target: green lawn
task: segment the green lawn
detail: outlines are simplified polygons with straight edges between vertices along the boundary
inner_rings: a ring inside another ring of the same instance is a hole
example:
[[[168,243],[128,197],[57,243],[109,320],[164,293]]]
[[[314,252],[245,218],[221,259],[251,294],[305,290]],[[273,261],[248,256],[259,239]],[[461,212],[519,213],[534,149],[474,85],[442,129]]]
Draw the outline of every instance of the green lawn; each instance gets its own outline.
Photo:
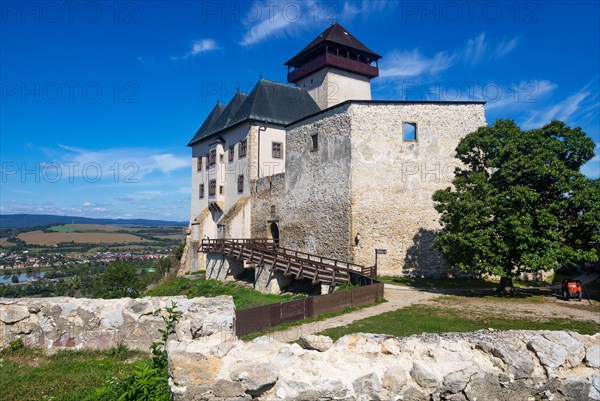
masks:
[[[91,351],[60,351],[50,356],[45,354],[40,350],[24,348],[16,351],[5,350],[0,353],[0,401],[37,401],[41,400],[70,401],[76,401],[91,400],[90,396],[94,393],[94,389],[106,384],[114,377],[131,372],[133,362],[147,358],[146,354],[127,350]]]
[[[146,292],[145,296],[161,296],[184,295],[190,298],[195,297],[212,297],[222,295],[232,295],[237,309],[245,309],[257,306],[268,304],[283,302],[300,298],[303,296],[280,295],[263,294],[259,292],[238,284],[232,282],[226,283],[214,280],[207,280],[200,278],[194,280],[190,280],[186,278],[175,277],[168,280],[157,287]]]
[[[482,317],[467,315],[462,312],[452,308],[445,308],[441,305],[414,305],[409,307],[364,319],[347,326],[325,330],[319,334],[330,336],[335,340],[345,335],[359,332],[383,334],[398,336],[405,336],[424,333],[467,332],[486,328],[505,329],[548,330],[572,330],[584,334],[593,334],[600,331],[600,325],[590,321],[575,321],[560,319],[551,319],[540,321],[522,318],[512,318],[494,316]]]

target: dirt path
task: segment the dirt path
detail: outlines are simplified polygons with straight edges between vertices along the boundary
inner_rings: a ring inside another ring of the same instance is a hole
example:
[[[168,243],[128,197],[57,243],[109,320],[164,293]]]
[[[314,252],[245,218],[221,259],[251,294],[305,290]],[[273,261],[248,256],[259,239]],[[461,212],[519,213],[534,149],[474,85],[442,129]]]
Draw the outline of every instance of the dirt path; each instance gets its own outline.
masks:
[[[291,327],[284,330],[271,333],[267,335],[281,342],[290,342],[298,340],[302,334],[313,334],[329,328],[344,326],[358,320],[403,308],[415,304],[420,304],[428,302],[443,295],[444,294],[440,294],[422,291],[408,287],[396,286],[385,284],[385,298],[388,302],[324,320]]]

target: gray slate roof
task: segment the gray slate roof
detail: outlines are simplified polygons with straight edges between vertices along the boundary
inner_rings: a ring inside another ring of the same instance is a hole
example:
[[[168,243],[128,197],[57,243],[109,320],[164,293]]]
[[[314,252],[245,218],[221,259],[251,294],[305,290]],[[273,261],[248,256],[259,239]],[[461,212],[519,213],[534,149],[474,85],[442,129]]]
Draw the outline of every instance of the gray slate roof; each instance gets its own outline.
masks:
[[[249,95],[238,92],[226,107],[222,108],[217,104],[187,146],[190,146],[199,141],[245,121],[262,121],[279,125],[285,125],[321,110],[305,89],[261,79]]]

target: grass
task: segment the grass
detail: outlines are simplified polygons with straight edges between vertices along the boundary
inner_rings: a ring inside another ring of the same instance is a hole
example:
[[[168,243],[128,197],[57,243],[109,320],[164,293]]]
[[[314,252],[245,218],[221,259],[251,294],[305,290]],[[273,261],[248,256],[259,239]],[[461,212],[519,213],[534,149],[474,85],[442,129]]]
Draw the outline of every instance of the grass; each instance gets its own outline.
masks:
[[[237,309],[245,309],[257,306],[288,301],[291,300],[301,298],[302,296],[264,294],[241,285],[232,282],[226,283],[214,280],[208,280],[200,278],[194,280],[178,277],[174,277],[167,280],[155,288],[146,292],[145,296],[161,296],[184,295],[189,298],[196,297],[213,297],[221,295],[229,295],[233,297],[234,303]]]
[[[305,324],[322,321],[331,318],[380,304],[388,301],[382,300],[372,304],[363,305],[358,307],[347,307],[342,310],[337,312],[333,312],[325,314],[319,316],[298,321],[283,323],[279,325],[257,332],[248,334],[239,338],[245,341],[250,341],[258,337],[266,335],[273,332],[285,330],[291,327],[299,326]]]
[[[347,326],[329,329],[317,334],[327,335],[336,340],[345,335],[359,332],[385,334],[396,336],[405,336],[424,333],[467,332],[486,328],[524,330],[569,330],[576,331],[582,334],[594,334],[600,330],[600,325],[590,321],[574,321],[563,319],[550,319],[538,321],[533,321],[529,319],[492,316],[483,316],[467,315],[461,311],[436,305],[432,306],[420,304],[360,320]]]
[[[105,384],[113,377],[127,373],[131,370],[133,362],[147,358],[146,354],[129,350],[122,347],[106,351],[60,351],[52,355],[46,355],[40,349],[24,348],[16,350],[4,350],[0,352],[0,400],[38,401],[43,400],[79,401],[89,399],[94,389]]]

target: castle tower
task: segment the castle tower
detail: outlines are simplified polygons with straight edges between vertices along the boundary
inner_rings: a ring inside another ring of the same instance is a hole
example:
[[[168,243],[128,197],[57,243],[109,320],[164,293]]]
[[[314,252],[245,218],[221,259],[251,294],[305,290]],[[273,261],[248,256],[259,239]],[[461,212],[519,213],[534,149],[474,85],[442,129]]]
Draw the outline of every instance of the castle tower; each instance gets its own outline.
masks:
[[[306,89],[321,109],[327,108],[347,100],[371,100],[371,91],[370,80],[379,75],[378,60],[382,57],[368,48],[340,25],[336,23],[330,26],[295,56],[285,63],[288,68],[288,82],[293,83],[297,86]]]

